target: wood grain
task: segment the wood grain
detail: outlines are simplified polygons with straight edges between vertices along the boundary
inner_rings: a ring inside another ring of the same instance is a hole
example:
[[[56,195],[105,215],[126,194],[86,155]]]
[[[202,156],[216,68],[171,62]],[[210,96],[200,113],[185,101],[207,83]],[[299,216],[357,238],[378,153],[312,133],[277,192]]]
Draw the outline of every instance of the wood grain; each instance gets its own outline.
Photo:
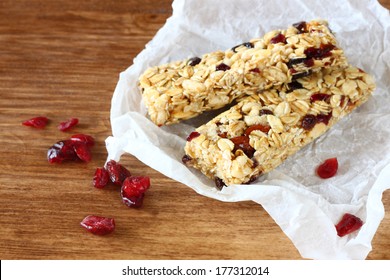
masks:
[[[129,209],[121,203],[118,189],[111,186],[103,190],[93,189],[91,179],[96,167],[103,165],[107,156],[104,141],[111,133],[109,118],[110,100],[120,72],[132,64],[132,60],[144,47],[171,14],[171,1],[166,0],[120,1],[99,1],[1,0],[0,8],[0,155],[0,259],[301,259],[300,255],[294,246],[261,206],[251,202],[223,203],[198,195],[187,187],[167,178],[128,155],[121,160],[136,175],[150,175],[153,185],[145,199],[143,208],[138,210]],[[49,165],[46,160],[46,150],[56,141],[67,138],[74,133],[86,133],[94,136],[97,144],[93,149],[93,161],[87,164],[73,163],[59,165]],[[372,243],[373,251],[369,254],[368,259],[390,259],[390,195],[388,191],[382,196],[387,213]],[[104,237],[93,236],[78,226],[83,217],[90,213],[115,217],[117,229],[113,235]],[[45,130],[35,130],[21,125],[22,121],[37,115],[46,115],[51,121]],[[65,133],[55,129],[58,123],[71,117],[80,118],[80,125],[71,132]],[[390,8],[390,0],[383,1],[383,5]]]

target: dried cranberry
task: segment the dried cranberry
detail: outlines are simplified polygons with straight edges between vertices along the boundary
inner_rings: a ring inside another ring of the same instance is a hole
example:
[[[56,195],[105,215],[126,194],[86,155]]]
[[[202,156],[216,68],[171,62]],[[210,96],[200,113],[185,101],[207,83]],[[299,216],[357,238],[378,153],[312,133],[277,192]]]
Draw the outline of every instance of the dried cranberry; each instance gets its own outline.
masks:
[[[259,130],[265,133],[268,133],[271,128],[271,127],[267,125],[257,124],[258,125],[253,125],[249,127],[246,129],[244,134],[248,136],[249,136],[251,132],[255,130]]]
[[[329,122],[332,116],[332,112],[330,112],[330,113],[326,115],[322,114],[316,116],[317,122],[319,123],[321,122],[327,125],[328,125]]]
[[[249,71],[251,72],[260,74],[258,73],[262,73],[261,72],[259,68],[254,68]]]
[[[200,136],[200,133],[195,131],[193,132],[191,132],[189,136],[188,136],[186,140],[188,141],[186,142],[189,142],[193,140],[195,138]]]
[[[108,171],[104,168],[97,168],[94,175],[93,180],[93,186],[97,188],[104,188],[108,183],[109,179],[109,175]]]
[[[338,163],[337,158],[331,158],[326,160],[323,163],[317,167],[316,172],[318,176],[324,179],[330,178],[334,176],[337,172],[338,168]]]
[[[316,116],[309,114],[305,116],[304,116],[302,120],[302,128],[306,130],[310,130],[314,127],[317,122],[317,120]]]
[[[214,178],[215,185],[218,190],[222,190],[222,188],[226,186],[226,185],[221,178],[215,177],[215,180]]]
[[[326,57],[331,56],[331,52],[335,47],[334,45],[330,44],[321,44],[319,48],[317,48],[311,47],[305,50],[304,53],[308,59],[309,58],[320,59]]]
[[[74,134],[76,135],[72,135],[71,138],[72,141],[77,141],[84,142],[87,146],[91,147],[94,146],[95,142],[93,137],[89,135],[83,134]]]
[[[306,59],[304,62],[304,65],[307,67],[313,67],[315,62],[314,63],[314,59],[312,58],[308,58],[310,59]]]
[[[329,101],[330,97],[330,95],[321,93],[316,93],[312,95],[311,94],[310,100],[311,102],[320,101]]]
[[[79,142],[73,142],[74,149],[76,154],[79,159],[85,162],[87,162],[91,161],[91,157],[92,158],[90,150],[86,143],[77,141]]]
[[[232,50],[232,51],[236,53],[237,51],[235,50],[241,46],[244,46],[248,48],[252,48],[254,47],[253,43],[249,42],[244,42],[246,43],[243,43],[233,47]]]
[[[23,122],[22,121],[22,125],[26,126],[35,127],[33,128],[43,129],[47,124],[49,120],[47,117],[42,116],[38,116],[30,119]]]
[[[287,84],[288,88],[287,94],[288,93],[294,91],[294,90],[303,88],[303,85],[300,83],[296,81],[293,81]]]
[[[47,158],[50,164],[51,163],[60,163],[66,160],[75,160],[79,159],[79,158],[76,153],[74,147],[74,142],[70,140],[64,140],[56,143],[53,146],[48,149]]]
[[[188,161],[189,163],[192,159],[190,156],[186,155],[185,154],[182,158],[182,162],[186,165],[188,164]]]
[[[363,224],[363,221],[359,218],[351,214],[347,213],[345,214],[344,214],[341,220],[335,227],[336,227],[337,235],[341,237],[342,237],[355,231],[361,228]]]
[[[293,26],[294,27],[297,29],[298,29],[298,34],[305,33],[307,32],[307,25],[305,21],[300,21],[302,22],[294,23]]]
[[[259,112],[260,117],[262,115],[273,115],[273,112],[271,110],[265,109],[261,109]]]
[[[192,57],[194,58],[190,58],[188,61],[188,65],[193,66],[194,66],[200,63],[201,62],[201,58],[197,57]]]
[[[311,58],[292,58],[287,62],[287,66],[290,70],[295,65],[304,63],[303,64],[308,67],[312,67],[314,64],[314,60]]]
[[[83,227],[88,231],[96,235],[105,235],[110,233],[114,231],[115,227],[115,222],[113,218],[109,218],[98,216],[92,215],[88,215],[90,216],[85,217],[80,224]]]
[[[247,156],[248,158],[252,158],[255,151],[255,149],[251,146],[250,145],[248,136],[238,136],[230,139],[234,144],[234,148],[232,152],[234,153],[238,150],[242,150]]]
[[[223,138],[227,138],[227,134],[228,135],[226,131],[225,132],[219,133],[218,134],[219,137]]]
[[[106,165],[106,169],[108,172],[110,176],[111,181],[115,184],[121,186],[125,179],[131,176],[131,174],[129,170],[128,170],[122,165],[113,160],[110,160]]]
[[[133,177],[129,177],[123,182],[121,190],[121,194],[122,200],[127,206],[132,207],[141,207],[143,202],[144,195],[147,190],[150,186],[150,178],[145,176],[135,176]]]
[[[216,66],[216,71],[226,71],[230,69],[230,66],[227,65],[223,63],[220,64]]]
[[[79,120],[76,118],[70,118],[70,119],[64,122],[61,122],[58,127],[59,130],[62,131],[66,131],[70,129],[76,125],[78,124]]]
[[[286,37],[283,34],[279,33],[279,34],[275,36],[272,38],[271,38],[270,42],[271,44],[284,43],[285,45],[286,41]]]

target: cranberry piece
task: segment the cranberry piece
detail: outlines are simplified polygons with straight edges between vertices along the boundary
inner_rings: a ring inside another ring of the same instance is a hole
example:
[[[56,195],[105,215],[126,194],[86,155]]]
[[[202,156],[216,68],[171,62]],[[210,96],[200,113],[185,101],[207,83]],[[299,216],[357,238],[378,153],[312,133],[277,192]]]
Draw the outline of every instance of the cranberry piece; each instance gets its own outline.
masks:
[[[92,158],[90,150],[86,143],[78,141],[77,142],[73,142],[74,151],[79,159],[85,162],[87,162],[91,161],[91,157]]]
[[[201,135],[200,134],[200,133],[195,131],[193,132],[191,132],[189,136],[188,136],[186,140],[188,141],[186,142],[189,142],[193,140],[195,138]]]
[[[288,89],[287,93],[294,91],[294,90],[303,88],[303,85],[300,83],[296,81],[291,81],[293,82],[288,83],[288,85],[287,85],[289,89]]]
[[[271,44],[284,43],[285,45],[286,41],[286,37],[283,34],[279,33],[279,34],[272,38],[270,41]]]
[[[254,68],[249,71],[251,72],[260,74],[261,72],[259,68]]]
[[[355,231],[360,229],[363,225],[363,221],[359,218],[349,213],[345,213],[339,223],[335,225],[337,233],[338,236],[342,237]]]
[[[135,207],[137,208],[142,206],[144,195],[147,190],[150,186],[150,178],[146,176],[133,176],[135,177],[130,177],[126,178],[122,185],[121,192],[122,201],[128,206],[131,207]]]
[[[72,135],[71,138],[72,141],[77,141],[85,143],[86,145],[90,147],[94,146],[95,142],[93,137],[89,135],[83,134],[74,134],[76,135]]]
[[[222,190],[226,185],[221,178],[215,177],[214,181],[215,183],[215,185],[218,190]]]
[[[293,68],[294,65],[301,64],[303,63],[305,66],[310,67],[314,65],[314,60],[311,58],[291,58],[287,63],[287,65],[289,69]]]
[[[236,53],[237,52],[236,49],[241,46],[244,46],[248,48],[252,48],[254,47],[253,43],[249,42],[244,42],[246,43],[243,43],[233,47],[232,50],[232,51]]]
[[[317,48],[311,47],[305,50],[304,53],[305,54],[307,58],[321,59],[322,58],[327,57],[331,55],[331,51],[335,48],[335,46],[331,44],[321,44],[319,48]]]
[[[317,122],[317,120],[316,116],[309,114],[302,119],[302,128],[306,130],[310,130],[314,127]]]
[[[333,177],[337,172],[338,168],[338,163],[337,158],[332,158],[325,160],[322,164],[317,167],[316,172],[319,177],[325,179]]]
[[[304,65],[308,67],[313,67],[314,65],[314,59],[312,58],[308,59],[307,58],[304,62]]]
[[[223,63],[220,64],[216,66],[216,71],[226,71],[230,69],[230,66],[227,65]]]
[[[109,179],[109,175],[108,171],[104,168],[97,168],[94,175],[93,180],[93,186],[100,189],[105,187],[108,183]]]
[[[23,122],[22,121],[22,125],[26,126],[35,127],[33,128],[43,129],[47,124],[49,120],[47,117],[42,116],[38,116],[30,119]]]
[[[248,136],[249,136],[251,132],[255,130],[259,130],[267,134],[271,128],[271,127],[267,125],[257,124],[258,125],[253,125],[249,127],[246,129],[244,134]]]
[[[328,113],[330,114],[325,115],[321,114],[316,116],[317,122],[319,123],[321,122],[327,125],[328,125],[329,121],[332,116],[332,112]]]
[[[222,132],[224,133],[218,133],[218,136],[222,138],[227,138],[227,132]]]
[[[194,58],[190,58],[188,61],[188,65],[193,66],[194,66],[200,63],[201,62],[201,58],[197,57],[192,57]]]
[[[260,116],[263,115],[273,115],[273,112],[271,110],[265,109],[261,109],[259,112]]]
[[[301,21],[301,22],[294,23],[292,26],[296,28],[297,30],[298,28],[298,34],[305,33],[307,32],[307,25],[305,21]]]
[[[58,127],[59,130],[62,131],[66,131],[70,129],[76,125],[78,124],[79,120],[76,118],[70,118],[70,119],[64,122],[61,122]]]
[[[50,164],[51,163],[60,163],[66,160],[75,160],[79,159],[75,151],[74,144],[74,142],[70,140],[64,140],[56,143],[51,147],[48,149],[47,158]]]
[[[330,95],[326,94],[318,93],[314,93],[316,94],[311,95],[310,100],[311,102],[320,101],[329,101],[330,97]]]
[[[83,227],[88,231],[96,235],[105,235],[110,233],[114,231],[115,227],[115,222],[113,218],[109,218],[98,216],[92,215],[88,215],[90,216],[85,217],[80,224]]]
[[[122,165],[113,160],[110,160],[106,165],[106,170],[108,171],[111,181],[116,185],[122,186],[123,183],[125,179],[131,176],[131,174],[129,170],[128,170]]]
[[[186,166],[192,159],[190,156],[186,155],[185,154],[182,158],[182,161]]]
[[[252,158],[255,151],[255,150],[249,143],[249,137],[247,136],[238,136],[230,139],[234,144],[233,155],[237,150],[241,150],[249,157],[247,158]]]

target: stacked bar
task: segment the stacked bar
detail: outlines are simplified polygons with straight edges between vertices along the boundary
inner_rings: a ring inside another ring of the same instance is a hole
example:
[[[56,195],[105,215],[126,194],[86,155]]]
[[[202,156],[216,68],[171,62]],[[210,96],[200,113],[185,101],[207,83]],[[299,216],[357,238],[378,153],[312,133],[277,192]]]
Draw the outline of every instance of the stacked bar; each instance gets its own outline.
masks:
[[[267,33],[263,38],[255,39],[232,48],[224,52],[218,51],[206,54],[201,58],[195,57],[188,60],[176,62],[150,68],[141,75],[139,86],[151,120],[159,126],[176,123],[196,116],[205,111],[221,108],[230,103],[237,98],[247,95],[251,95],[261,90],[294,82],[298,78],[320,71],[323,67],[347,67],[347,61],[342,50],[337,47],[337,41],[325,21],[299,22],[285,30],[277,30]]]

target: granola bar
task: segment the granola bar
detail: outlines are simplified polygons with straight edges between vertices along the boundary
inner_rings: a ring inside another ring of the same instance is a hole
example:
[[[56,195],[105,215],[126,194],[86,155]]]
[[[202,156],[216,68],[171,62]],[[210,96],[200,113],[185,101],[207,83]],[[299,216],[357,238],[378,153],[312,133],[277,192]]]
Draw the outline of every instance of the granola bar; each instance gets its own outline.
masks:
[[[337,45],[336,39],[325,21],[310,21],[297,23],[285,30],[277,30],[269,32],[262,38],[258,38],[234,47],[224,52],[218,51],[206,54],[201,58],[195,57],[188,60],[178,61],[147,69],[140,77],[139,86],[151,120],[158,125],[170,124],[194,117],[205,111],[217,109],[229,104],[236,98],[255,93],[260,89],[266,89],[288,83],[326,67],[347,67],[347,62],[343,52]]]
[[[366,101],[375,88],[375,83],[371,76],[359,69],[350,66],[344,69],[328,68],[303,78],[298,79],[292,84],[265,90],[244,98],[237,104],[200,127],[188,137],[185,148],[184,163],[195,168],[216,181],[217,186],[248,183],[254,180],[259,176],[270,171],[279,165],[288,157],[324,133],[344,116]]]

